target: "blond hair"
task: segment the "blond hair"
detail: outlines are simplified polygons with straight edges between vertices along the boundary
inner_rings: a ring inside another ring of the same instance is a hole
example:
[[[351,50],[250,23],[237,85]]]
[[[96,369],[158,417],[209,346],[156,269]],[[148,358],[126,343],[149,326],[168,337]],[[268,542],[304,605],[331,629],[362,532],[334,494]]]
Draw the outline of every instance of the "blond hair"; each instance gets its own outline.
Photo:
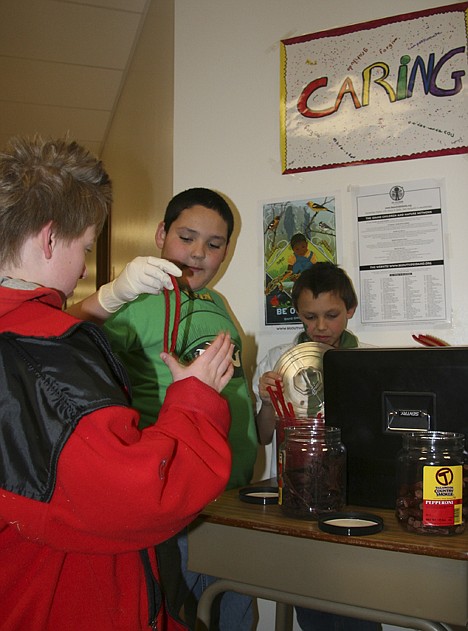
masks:
[[[66,139],[44,140],[38,135],[31,139],[15,137],[10,140],[6,148],[0,152],[0,232],[2,239],[0,250],[0,267],[10,262],[17,265],[22,245],[26,239],[36,234],[51,221],[57,237],[69,242],[78,237],[90,226],[96,226],[96,234],[100,232],[110,209],[112,198],[112,184],[100,160],[76,142],[70,142]]]

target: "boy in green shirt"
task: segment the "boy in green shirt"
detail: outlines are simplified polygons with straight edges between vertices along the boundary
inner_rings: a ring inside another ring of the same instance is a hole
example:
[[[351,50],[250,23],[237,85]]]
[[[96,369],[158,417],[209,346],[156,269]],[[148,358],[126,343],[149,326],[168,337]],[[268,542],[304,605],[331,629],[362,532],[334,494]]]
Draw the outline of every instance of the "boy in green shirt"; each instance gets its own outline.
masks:
[[[181,291],[180,318],[174,352],[182,362],[189,362],[202,352],[220,331],[229,331],[234,348],[233,358],[234,375],[221,394],[228,400],[232,421],[229,436],[233,460],[231,475],[227,489],[250,483],[257,452],[257,437],[252,403],[241,363],[241,338],[220,296],[207,287],[226,257],[233,228],[233,214],[226,201],[214,191],[203,188],[193,188],[178,194],[169,203],[163,220],[157,227],[155,240],[163,258],[173,262],[182,270],[181,286],[186,288]],[[164,295],[143,295],[125,305],[106,322],[104,327],[113,348],[127,368],[132,384],[132,404],[140,411],[142,427],[154,422],[154,412],[160,409],[171,380],[170,372],[160,357],[164,342],[164,332],[161,323],[165,317],[170,319],[168,338],[172,339],[176,306],[175,292],[170,292],[167,303]],[[251,600],[245,596],[229,592],[222,596],[219,628],[223,631],[250,630],[252,621]],[[179,537],[182,565],[189,586],[197,599],[211,578],[187,572],[185,567],[186,537]]]
[[[228,489],[250,482],[257,451],[257,439],[252,404],[241,363],[241,338],[219,294],[206,287],[218,270],[227,253],[233,226],[233,217],[228,205],[220,195],[207,189],[195,188],[176,195],[168,205],[164,220],[158,225],[155,238],[163,258],[173,262],[182,270],[181,284],[188,288],[181,291],[180,321],[174,354],[185,364],[201,353],[220,331],[229,331],[235,347],[233,357],[235,373],[222,395],[228,400],[232,419],[230,441],[233,452],[233,464]],[[152,423],[164,400],[165,392],[171,381],[170,372],[160,357],[164,342],[164,330],[160,323],[165,321],[165,295],[142,294],[135,300],[126,304],[103,325],[113,348],[129,371],[132,384],[132,402],[141,414],[141,427]],[[170,324],[170,338],[174,327],[175,294],[171,291],[169,304]]]

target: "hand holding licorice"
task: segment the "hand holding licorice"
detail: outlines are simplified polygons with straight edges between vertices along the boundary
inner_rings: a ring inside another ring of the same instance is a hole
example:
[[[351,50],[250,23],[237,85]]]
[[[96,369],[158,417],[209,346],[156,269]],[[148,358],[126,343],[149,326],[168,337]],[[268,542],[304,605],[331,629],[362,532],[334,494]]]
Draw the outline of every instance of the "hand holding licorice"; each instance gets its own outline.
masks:
[[[283,386],[281,378],[275,381],[275,386],[267,386],[267,391],[270,395],[271,401],[279,419],[293,419],[295,415],[293,407],[291,402],[287,402],[284,397]]]
[[[276,382],[280,382],[282,385],[282,380],[280,374],[273,371],[268,371],[261,376],[259,380],[259,395],[263,403],[271,405],[273,404],[269,391],[269,388],[276,388]]]
[[[114,280],[101,286],[98,293],[98,300],[102,308],[109,313],[114,313],[124,304],[132,301],[142,294],[159,294],[165,289],[173,289],[174,285],[172,277],[179,277],[183,273],[176,265],[169,261],[151,256],[144,257],[137,257],[128,263],[120,275]]]
[[[230,380],[234,371],[234,367],[232,361],[234,346],[231,342],[230,333],[220,333],[206,349],[203,353],[196,358],[192,363],[187,366],[180,364],[176,358],[166,352],[161,353],[161,358],[171,371],[174,382],[190,377],[195,377],[220,393]]]

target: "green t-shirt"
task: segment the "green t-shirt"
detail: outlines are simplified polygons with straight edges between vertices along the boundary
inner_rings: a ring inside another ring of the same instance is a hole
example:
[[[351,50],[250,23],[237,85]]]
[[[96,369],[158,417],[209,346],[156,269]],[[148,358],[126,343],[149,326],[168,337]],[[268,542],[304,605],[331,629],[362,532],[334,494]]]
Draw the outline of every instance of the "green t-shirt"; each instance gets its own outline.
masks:
[[[232,421],[229,436],[233,460],[228,489],[250,483],[257,452],[257,440],[253,407],[241,362],[242,345],[238,332],[228,313],[222,300],[216,292],[205,288],[195,292],[195,299],[191,299],[185,292],[181,292],[180,322],[177,337],[175,352],[182,362],[190,362],[209,344],[220,331],[229,331],[234,345],[234,375],[222,392],[229,405]],[[157,296],[145,294],[124,306],[107,321],[104,327],[113,348],[126,367],[132,384],[132,404],[141,414],[140,427],[145,427],[156,422],[167,388],[172,382],[171,373],[160,357],[164,344],[164,328],[166,317],[166,305],[163,293]],[[175,293],[170,291],[170,323],[168,335],[170,345],[174,321],[175,307]]]

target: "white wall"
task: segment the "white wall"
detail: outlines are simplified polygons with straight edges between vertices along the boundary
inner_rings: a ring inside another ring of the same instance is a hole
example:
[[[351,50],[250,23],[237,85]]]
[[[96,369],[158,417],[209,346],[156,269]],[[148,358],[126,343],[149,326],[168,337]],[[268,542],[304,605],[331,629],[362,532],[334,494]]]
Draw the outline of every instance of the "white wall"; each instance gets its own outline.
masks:
[[[237,207],[242,223],[233,258],[216,288],[227,297],[246,336],[248,357],[258,349],[260,357],[271,346],[291,339],[288,333],[264,333],[261,329],[262,298],[261,287],[262,246],[258,205],[261,200],[325,193],[338,190],[341,195],[343,212],[342,225],[343,255],[340,262],[357,283],[357,266],[355,224],[348,187],[434,177],[444,178],[446,183],[448,215],[448,253],[453,301],[453,322],[447,330],[423,330],[413,327],[395,330],[361,327],[356,314],[351,327],[363,341],[380,345],[412,345],[411,333],[434,333],[452,343],[468,343],[468,333],[465,242],[468,231],[468,156],[464,155],[349,167],[290,175],[281,175],[279,143],[279,41],[284,38],[407,12],[409,4],[403,0],[362,0],[358,3],[346,3],[341,0],[322,2],[315,0],[175,0],[175,104],[174,189],[178,191],[193,185],[204,185],[215,188],[229,197]],[[410,11],[443,5],[439,0],[413,0]]]
[[[464,155],[350,167],[293,175],[281,175],[279,132],[279,41],[285,38],[402,13],[444,5],[440,0],[412,0],[410,8],[406,0],[362,0],[356,3],[339,0],[218,0],[175,0],[175,107],[174,130],[174,188],[176,192],[191,186],[205,186],[217,189],[228,197],[237,209],[241,225],[233,255],[215,287],[228,299],[243,332],[247,363],[252,370],[257,355],[262,356],[269,347],[289,340],[292,335],[285,333],[263,333],[261,325],[262,303],[262,239],[258,205],[261,200],[325,193],[338,190],[341,194],[343,214],[341,225],[343,253],[340,262],[357,284],[357,266],[355,224],[349,187],[435,177],[446,179],[448,222],[447,240],[453,305],[452,325],[443,330],[409,327],[394,330],[361,327],[356,316],[351,327],[363,341],[379,345],[412,345],[411,333],[433,333],[454,344],[468,344],[466,237],[468,233],[468,156]],[[260,602],[261,616],[259,631],[268,631],[273,628],[271,603]]]

